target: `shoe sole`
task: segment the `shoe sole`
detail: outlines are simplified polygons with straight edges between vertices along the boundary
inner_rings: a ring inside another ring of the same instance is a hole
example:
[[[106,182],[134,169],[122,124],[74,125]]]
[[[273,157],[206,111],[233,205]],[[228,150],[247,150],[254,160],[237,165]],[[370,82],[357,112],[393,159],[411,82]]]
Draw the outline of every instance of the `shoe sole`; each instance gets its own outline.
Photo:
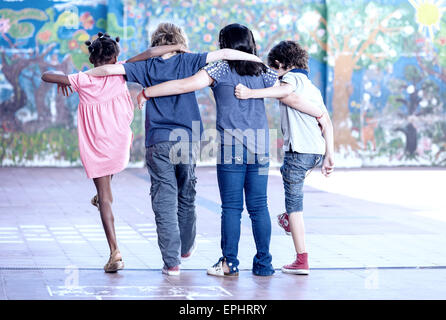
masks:
[[[291,232],[286,231],[280,223],[279,218],[282,214],[278,214],[280,215],[277,215],[277,222],[279,226],[286,234],[286,235],[291,236]]]
[[[239,273],[238,272],[229,274],[217,274],[211,273],[208,271],[207,270],[207,275],[219,277],[238,277],[239,275]]]
[[[309,274],[309,270],[303,269],[290,269],[282,268],[281,270],[282,272],[287,274],[302,275],[307,275]]]
[[[270,274],[266,275],[251,273],[255,276],[260,277],[271,277],[275,275],[275,273]]]

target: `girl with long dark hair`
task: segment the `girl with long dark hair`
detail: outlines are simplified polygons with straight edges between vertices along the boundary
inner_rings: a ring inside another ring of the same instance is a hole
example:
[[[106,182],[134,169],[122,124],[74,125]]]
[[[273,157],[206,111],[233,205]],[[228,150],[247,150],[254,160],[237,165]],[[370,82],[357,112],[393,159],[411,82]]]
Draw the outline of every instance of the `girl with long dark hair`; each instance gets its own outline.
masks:
[[[261,276],[269,276],[275,273],[270,252],[271,222],[267,204],[267,190],[269,159],[269,142],[267,118],[263,99],[238,100],[233,93],[237,84],[241,83],[250,88],[264,88],[273,86],[277,80],[277,73],[261,63],[246,61],[227,61],[223,60],[206,66],[192,77],[166,82],[144,89],[138,97],[138,101],[141,105],[149,98],[187,93],[211,86],[215,97],[217,109],[217,129],[220,136],[220,146],[217,164],[217,175],[222,205],[221,228],[221,243],[222,255],[218,262],[207,270],[208,275],[221,276],[238,276],[239,272],[238,248],[241,228],[241,216],[244,204],[243,193],[246,198],[245,202],[252,224],[252,229],[257,251],[253,261],[253,274]],[[222,29],[219,36],[220,48],[235,49],[256,55],[256,45],[252,32],[245,26],[238,24],[231,24]]]

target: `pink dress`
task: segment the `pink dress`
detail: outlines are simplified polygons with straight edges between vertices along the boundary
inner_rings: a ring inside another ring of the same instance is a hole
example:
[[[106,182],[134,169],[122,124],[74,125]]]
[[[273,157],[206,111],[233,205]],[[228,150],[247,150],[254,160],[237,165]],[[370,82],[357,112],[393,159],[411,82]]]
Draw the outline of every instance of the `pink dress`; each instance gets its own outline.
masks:
[[[68,76],[71,86],[79,95],[78,118],[78,134],[80,157],[88,178],[96,178],[117,173],[125,169],[128,163],[133,135],[130,126],[133,119],[133,104],[125,80],[123,76],[93,77],[82,72]]]

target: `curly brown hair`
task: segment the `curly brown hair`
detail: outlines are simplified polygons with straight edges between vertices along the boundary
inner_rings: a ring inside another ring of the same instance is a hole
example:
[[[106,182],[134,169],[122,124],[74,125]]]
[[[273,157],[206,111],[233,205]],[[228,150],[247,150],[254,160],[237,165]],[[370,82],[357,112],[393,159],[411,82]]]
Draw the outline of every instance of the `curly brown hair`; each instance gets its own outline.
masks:
[[[308,71],[309,69],[308,64],[309,56],[307,51],[300,46],[297,42],[293,41],[282,41],[272,48],[269,53],[267,60],[270,67],[278,69],[279,65],[278,63],[282,64],[284,69],[288,69],[292,67],[303,69]]]
[[[172,23],[164,22],[166,23],[160,23],[152,34],[151,39],[151,45],[152,47],[164,45],[172,45],[181,44],[187,47],[188,45],[187,37],[182,28]]]

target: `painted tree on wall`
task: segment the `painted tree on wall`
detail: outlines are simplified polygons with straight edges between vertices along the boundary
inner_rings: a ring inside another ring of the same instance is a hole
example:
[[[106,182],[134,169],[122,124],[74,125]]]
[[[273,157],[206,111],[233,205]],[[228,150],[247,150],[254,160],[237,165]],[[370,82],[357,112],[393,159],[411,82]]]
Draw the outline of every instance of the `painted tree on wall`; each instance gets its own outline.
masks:
[[[15,53],[9,56],[5,52],[6,48],[2,48],[1,53],[2,72],[5,78],[12,88],[12,94],[9,100],[0,102],[0,118],[1,126],[6,130],[20,130],[21,124],[15,116],[15,113],[24,106],[28,100],[25,92],[19,81],[19,77],[25,69],[29,67],[35,60],[39,58],[38,54],[34,53],[34,57],[24,57]],[[31,20],[43,21],[47,19],[46,15],[43,11],[36,9],[24,9],[17,11],[9,9],[0,9],[0,32],[2,36],[9,45],[11,49],[17,48],[23,40],[33,36],[35,29],[33,24],[30,21],[22,22],[24,20]]]
[[[446,92],[444,88],[446,81],[446,15],[441,22],[442,27],[433,39],[425,38],[420,34],[417,40],[418,48],[416,52],[417,62],[426,78],[435,79],[437,84],[435,92],[435,99],[442,107],[442,112],[437,113],[436,123],[429,122],[430,129],[429,139],[431,140],[433,157],[432,162],[436,164],[446,164],[446,104],[442,103],[446,100]]]
[[[352,78],[353,72],[374,65],[381,68],[387,63],[395,62],[404,50],[413,32],[413,12],[408,4],[401,3],[397,5],[377,5],[372,2],[365,3],[358,1],[327,1],[327,19],[319,11],[308,9],[302,13],[302,17],[297,21],[301,24],[302,38],[312,49],[310,53],[316,49],[315,43],[320,51],[327,52],[328,64],[333,70],[329,80],[333,83],[332,101],[333,123],[336,136],[335,145],[337,152],[342,148],[354,150],[359,149],[358,141],[352,136],[351,129],[349,102],[353,89]],[[323,31],[327,29],[327,34]]]
[[[421,134],[422,143],[418,143],[417,151],[418,155],[424,155],[419,151],[422,149],[429,149],[429,152],[424,152],[426,157],[430,158],[432,164],[441,164],[446,162],[446,106],[443,102],[446,98],[445,84],[446,80],[446,17],[446,7],[444,3],[440,1],[425,1],[411,0],[410,2],[414,9],[418,28],[416,35],[416,46],[414,51],[418,65],[421,69],[417,71],[422,74],[420,80],[423,84],[423,88],[414,93],[419,97],[419,108],[423,109],[423,114],[430,113],[430,117],[420,117],[416,118],[417,122],[418,139]]]
[[[419,136],[419,132],[428,129],[428,125],[438,121],[443,110],[443,103],[439,100],[437,95],[439,87],[433,80],[429,79],[425,73],[417,67],[412,65],[405,66],[404,79],[395,79],[388,84],[392,93],[389,98],[387,107],[385,111],[390,118],[388,122],[392,126],[391,130],[402,132],[405,138],[404,156],[411,159],[416,158]]]
[[[116,36],[123,36],[123,29],[118,23],[118,17],[113,12],[105,16],[111,21],[103,19],[96,21],[91,12],[99,12],[95,6],[84,8],[67,4],[57,7],[47,7],[42,3],[42,10],[33,8],[16,10],[0,9],[0,36],[8,44],[0,50],[1,66],[1,75],[11,90],[3,90],[0,105],[0,133],[1,137],[0,154],[0,163],[6,158],[18,163],[50,155],[55,159],[66,160],[71,162],[78,161],[77,138],[74,117],[76,109],[76,97],[69,100],[61,95],[56,95],[55,86],[40,80],[41,74],[48,70],[55,70],[67,74],[90,67],[87,48],[84,44],[94,29],[102,31],[109,30]],[[135,28],[130,25],[127,29],[127,39],[131,40],[135,32]],[[45,23],[36,23],[41,20]]]

